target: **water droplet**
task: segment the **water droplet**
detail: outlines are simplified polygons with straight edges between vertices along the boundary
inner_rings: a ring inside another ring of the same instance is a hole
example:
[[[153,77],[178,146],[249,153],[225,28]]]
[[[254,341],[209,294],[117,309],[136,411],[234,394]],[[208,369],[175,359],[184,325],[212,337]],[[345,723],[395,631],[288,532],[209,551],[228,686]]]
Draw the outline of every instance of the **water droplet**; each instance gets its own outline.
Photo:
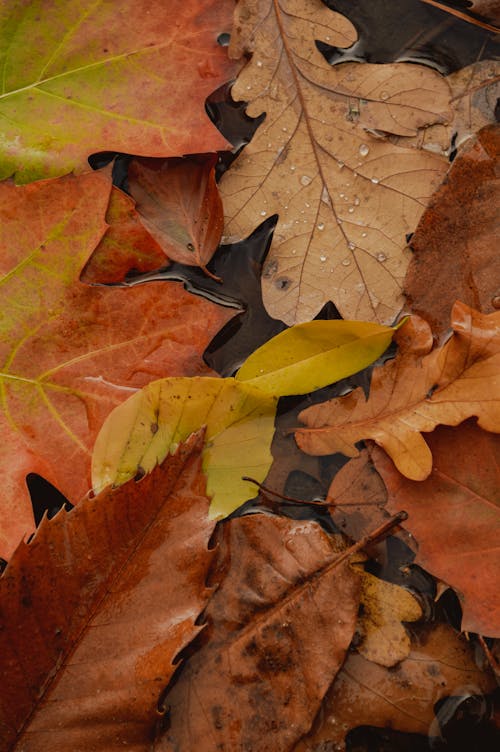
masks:
[[[380,94],[381,99],[383,100],[387,100],[389,97],[389,93],[386,91],[382,91]]]
[[[353,202],[355,206],[359,206],[360,205],[360,201],[359,197],[355,196]]]
[[[341,169],[345,166],[345,163],[344,162],[339,160],[337,163],[337,164],[340,170]]]
[[[310,203],[305,202],[305,204],[304,204],[306,208],[310,208]]]
[[[342,261],[342,265],[346,267],[350,265],[351,264],[351,260],[348,258],[347,258]]]
[[[352,206],[348,208],[348,212],[351,213],[355,212],[354,211],[354,207]]]
[[[323,231],[325,226],[324,223],[320,223],[317,225],[317,229],[320,231]]]
[[[267,212],[264,210],[263,209],[260,213],[260,215],[264,217],[265,215],[266,217]]]
[[[268,142],[267,147],[267,148],[271,148],[272,146],[272,142]]]
[[[321,255],[320,256],[320,260],[321,262],[325,262],[327,260],[327,256],[323,254]]]
[[[295,165],[291,165],[290,168],[291,171],[295,171],[296,167]]]
[[[343,193],[339,193],[339,196],[340,198],[344,198],[345,196],[345,194]]]
[[[364,157],[365,156],[367,156],[369,152],[369,148],[368,145],[364,144],[361,144],[359,148],[359,154]]]
[[[351,250],[355,250],[356,246],[351,240],[348,244],[348,248]]]
[[[302,175],[300,179],[300,183],[304,186],[308,186],[312,181],[312,180],[313,179],[306,175]]]
[[[371,181],[373,184],[377,184],[379,183],[379,179],[377,178],[372,178]]]
[[[252,86],[251,85],[247,85],[246,88],[247,90],[251,90]]]
[[[362,237],[367,237],[367,233],[365,232],[363,232],[362,235]]]
[[[492,297],[491,303],[492,307],[493,307],[496,309],[500,309],[500,295],[499,295]]]
[[[321,200],[328,205],[331,205],[330,198],[328,191],[326,187],[323,187],[322,193],[321,196]]]
[[[256,60],[256,66],[260,68],[261,68],[263,64],[262,61],[258,60],[257,62]]]
[[[386,261],[387,258],[385,254],[383,253],[378,253],[377,255],[377,259],[382,262]]]
[[[288,128],[287,130],[287,127],[282,127],[282,131],[285,132],[287,132]]]
[[[338,218],[337,219],[337,224],[341,225],[342,223],[342,219]]]

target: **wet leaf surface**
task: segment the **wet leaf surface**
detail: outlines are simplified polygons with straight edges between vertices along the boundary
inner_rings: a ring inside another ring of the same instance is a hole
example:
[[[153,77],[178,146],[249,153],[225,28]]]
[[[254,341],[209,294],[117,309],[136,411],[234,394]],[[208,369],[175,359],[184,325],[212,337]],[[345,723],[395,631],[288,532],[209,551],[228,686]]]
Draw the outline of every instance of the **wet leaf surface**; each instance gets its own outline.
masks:
[[[201,9],[195,0],[171,0],[168,5],[151,4],[142,0],[121,0],[119,4],[52,2],[45,0],[35,3],[27,1],[6,5],[0,29],[0,44],[5,51],[2,94],[0,100],[0,120],[4,139],[0,164],[0,177],[5,178],[15,174],[19,183],[87,169],[87,157],[97,151],[117,151],[153,157],[166,157],[227,148],[227,143],[209,120],[204,109],[204,99],[215,89],[234,75],[239,66],[229,61],[216,39],[221,30],[230,28],[233,3],[208,0]],[[193,63],[193,51],[198,61]]]
[[[170,726],[154,749],[183,751],[257,748],[288,750],[309,728],[329,685],[341,665],[353,632],[357,614],[359,585],[357,576],[345,563],[331,570],[327,566],[336,556],[335,542],[315,522],[299,522],[266,515],[251,515],[226,522],[219,550],[218,577],[222,580],[205,613],[208,624],[202,636],[204,645],[187,660],[172,690],[165,696],[165,704],[170,707]]]
[[[463,607],[462,629],[494,637],[500,636],[500,607],[498,599],[497,574],[500,564],[498,541],[500,529],[500,487],[499,476],[500,436],[483,431],[471,420],[457,428],[439,427],[427,437],[433,457],[433,467],[429,478],[422,482],[410,481],[399,474],[390,460],[382,451],[375,447],[371,456],[387,487],[389,511],[404,508],[410,516],[404,525],[414,536],[418,544],[416,562],[457,591]]]
[[[424,480],[432,471],[432,454],[422,435],[440,424],[456,425],[470,416],[477,416],[479,425],[487,430],[500,431],[500,313],[481,314],[461,303],[456,303],[452,310],[453,335],[444,345],[429,352],[432,342],[430,329],[422,319],[413,316],[395,335],[401,349],[395,359],[374,371],[368,401],[359,389],[344,397],[310,407],[298,416],[309,427],[296,430],[295,437],[301,449],[314,454],[328,454],[339,450],[348,456],[357,456],[356,442],[370,437],[385,450],[394,461],[400,473],[414,480]]]
[[[175,656],[200,631],[195,622],[211,594],[204,584],[212,556],[207,547],[214,526],[207,516],[208,504],[200,459],[203,435],[193,436],[177,453],[138,483],[133,480],[117,489],[107,489],[98,496],[84,501],[69,513],[61,510],[53,520],[44,519],[30,543],[20,543],[0,581],[0,610],[2,615],[1,652],[5,673],[0,690],[0,741],[3,748],[29,752],[119,749],[126,745],[136,750],[147,749],[146,739],[153,733],[161,691],[173,674]]]

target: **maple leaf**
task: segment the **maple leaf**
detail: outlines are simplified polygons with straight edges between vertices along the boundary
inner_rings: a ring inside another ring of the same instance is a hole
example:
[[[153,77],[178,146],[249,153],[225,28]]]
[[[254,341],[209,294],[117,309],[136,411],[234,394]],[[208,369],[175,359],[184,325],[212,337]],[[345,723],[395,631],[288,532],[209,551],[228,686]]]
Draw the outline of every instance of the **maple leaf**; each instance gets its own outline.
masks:
[[[457,634],[450,625],[437,623],[413,629],[413,642],[410,654],[396,667],[390,670],[369,661],[355,653],[349,653],[343,667],[337,676],[324,701],[317,726],[294,748],[294,752],[305,752],[311,750],[333,749],[343,752],[347,733],[353,728],[361,726],[373,726],[428,736],[435,717],[434,708],[438,700],[449,695],[462,695],[465,687],[475,686],[478,692],[488,693],[495,689],[492,675],[479,671],[476,663],[473,646],[462,636]]]
[[[2,748],[28,751],[113,749],[127,744],[146,751],[157,720],[159,696],[174,672],[174,657],[201,630],[195,623],[211,592],[204,584],[212,557],[207,547],[214,525],[207,517],[208,503],[199,455],[204,436],[194,434],[173,456],[138,483],[133,480],[117,489],[107,489],[98,496],[84,501],[68,513],[62,510],[50,521],[45,516],[30,543],[21,542],[0,581],[0,612],[2,616],[0,648],[4,664],[0,692],[0,744]]]
[[[216,43],[218,34],[230,25],[233,8],[232,1],[206,0],[201,7],[197,0],[170,0],[168,4],[157,3],[153,5],[145,0],[121,0],[111,3],[68,3],[63,0],[41,0],[36,3],[14,3],[5,8],[0,29],[0,44],[4,51],[0,119],[3,136],[0,160],[0,178],[14,175],[21,182],[88,169],[87,158],[92,152],[113,151],[155,157],[166,157],[227,148],[227,143],[206,115],[203,104],[207,96],[236,73],[238,66],[228,60],[226,50]]]
[[[221,179],[220,186],[226,217],[226,233],[233,239],[248,234],[263,215],[279,213],[279,220],[263,278],[263,300],[270,315],[291,324],[313,318],[330,298],[344,318],[391,322],[401,307],[401,287],[407,263],[406,235],[414,230],[430,196],[441,181],[448,164],[442,156],[389,143],[384,134],[411,136],[431,124],[449,119],[447,82],[435,71],[411,64],[376,65],[352,63],[331,67],[319,51],[314,40],[347,46],[357,38],[351,23],[316,0],[248,0],[238,4],[229,55],[253,54],[232,89],[232,98],[250,101],[247,112],[253,118],[266,111],[266,118],[247,147]]]
[[[340,667],[352,636],[357,616],[359,583],[357,576],[346,562],[337,567],[328,567],[336,558],[335,541],[314,522],[293,520],[265,515],[250,515],[231,520],[224,525],[216,571],[225,575],[206,609],[207,624],[202,645],[189,659],[164,701],[170,708],[170,726],[154,747],[158,751],[175,749],[181,752],[219,750],[221,745],[232,750],[249,748],[287,750],[310,728],[325,692]]]
[[[485,313],[500,307],[500,292],[498,276],[498,263],[495,240],[498,233],[497,208],[500,196],[500,182],[497,178],[500,152],[500,131],[496,125],[481,129],[476,140],[467,144],[455,160],[445,182],[434,195],[420,222],[410,244],[414,252],[405,280],[404,290],[412,311],[422,316],[430,323],[435,334],[441,335],[447,330],[452,305],[457,299]]]
[[[338,451],[353,457],[359,454],[354,443],[370,437],[387,452],[401,473],[414,480],[424,480],[432,470],[432,454],[421,433],[434,430],[437,424],[456,425],[471,416],[477,416],[479,425],[486,430],[500,432],[500,312],[484,315],[457,301],[452,310],[453,335],[447,343],[431,352],[432,338],[429,327],[421,318],[413,317],[395,334],[401,349],[395,359],[374,370],[368,401],[359,389],[343,397],[310,407],[298,416],[309,428],[299,428],[295,434],[298,445],[305,451],[314,454],[327,454]]]
[[[223,225],[223,214],[222,205],[215,179],[215,166],[218,155],[208,155],[190,159],[173,160],[135,159],[130,163],[128,171],[128,184],[130,193],[135,200],[138,213],[144,226],[163,249],[166,255],[173,260],[184,264],[200,266],[207,275],[212,274],[205,268],[221,240]]]
[[[10,183],[0,184],[1,307],[0,382],[1,396],[0,429],[4,489],[1,505],[0,555],[7,557],[25,532],[33,528],[33,519],[24,477],[30,472],[40,473],[67,497],[79,501],[90,489],[90,452],[96,435],[109,412],[132,393],[159,376],[210,373],[199,356],[215,331],[233,314],[186,293],[180,285],[171,285],[167,291],[161,284],[130,290],[93,287],[78,282],[79,273],[106,229],[104,220],[111,184],[106,177],[96,172],[17,187]]]
[[[457,591],[463,607],[462,629],[494,637],[500,637],[500,608],[497,577],[500,565],[498,546],[500,531],[500,483],[498,460],[500,453],[500,436],[481,431],[473,422],[469,421],[456,428],[438,427],[428,438],[433,457],[433,468],[428,478],[422,482],[410,481],[399,474],[388,457],[375,447],[372,452],[373,461],[387,488],[388,494],[387,508],[391,510],[404,508],[410,516],[404,525],[414,536],[418,544],[416,562]]]

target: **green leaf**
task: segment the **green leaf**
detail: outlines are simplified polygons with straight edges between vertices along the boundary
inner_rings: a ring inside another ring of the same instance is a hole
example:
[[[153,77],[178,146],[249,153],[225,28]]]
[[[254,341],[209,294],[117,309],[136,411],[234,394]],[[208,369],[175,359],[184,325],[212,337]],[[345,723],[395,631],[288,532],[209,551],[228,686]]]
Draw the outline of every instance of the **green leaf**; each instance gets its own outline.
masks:
[[[240,478],[246,474],[258,481],[264,481],[272,461],[270,447],[273,434],[276,399],[259,391],[249,384],[240,383],[232,378],[224,379],[205,377],[171,377],[152,382],[113,410],[105,422],[96,440],[92,462],[93,489],[97,493],[109,484],[120,485],[138,473],[149,472],[194,431],[206,425],[206,441],[203,453],[203,468],[207,476],[207,493],[212,496],[210,518],[226,516],[255,495],[255,486]]]
[[[166,157],[227,148],[227,143],[208,118],[203,105],[207,96],[236,73],[239,65],[228,60],[227,51],[217,44],[217,35],[230,27],[234,4],[226,0],[206,0],[202,3],[173,0],[154,4],[146,0],[120,0],[104,3],[93,0],[7,0],[0,5],[0,180],[15,173],[19,183],[88,169],[88,154],[103,151],[117,151],[153,157]]]
[[[236,374],[236,379],[277,397],[308,393],[358,372],[372,363],[386,350],[396,329],[370,322],[334,320],[330,321],[313,321],[293,326],[274,337],[253,353],[245,362]]]

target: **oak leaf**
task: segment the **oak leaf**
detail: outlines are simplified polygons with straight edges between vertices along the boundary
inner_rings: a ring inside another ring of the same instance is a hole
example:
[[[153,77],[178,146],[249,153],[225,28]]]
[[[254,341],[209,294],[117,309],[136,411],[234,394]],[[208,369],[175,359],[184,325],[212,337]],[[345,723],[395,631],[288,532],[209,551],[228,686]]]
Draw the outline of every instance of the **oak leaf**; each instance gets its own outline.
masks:
[[[208,505],[199,454],[204,436],[194,436],[163,464],[138,483],[131,481],[117,489],[106,489],[96,498],[86,499],[70,512],[60,511],[54,519],[44,518],[29,544],[21,542],[0,581],[2,680],[0,691],[0,748],[28,752],[123,749],[123,745],[147,751],[158,716],[158,700],[175,669],[174,657],[201,629],[195,622],[211,594],[205,583],[212,556],[207,547],[214,526],[207,516]]]
[[[336,542],[315,523],[264,515],[247,515],[225,523],[216,572],[222,581],[205,611],[208,623],[202,637],[202,645],[184,665],[176,682],[164,700],[170,711],[170,727],[153,748],[158,751],[175,750],[179,752],[252,749],[287,750],[310,728],[327,688],[340,667],[352,636],[357,616],[359,583],[357,576],[346,562],[334,568],[329,567],[336,557]]]
[[[455,428],[439,427],[427,438],[433,457],[433,467],[430,476],[424,482],[415,482],[402,477],[395,469],[390,459],[376,447],[372,451],[373,461],[387,488],[389,511],[404,508],[410,516],[403,526],[412,533],[418,544],[416,562],[455,589],[461,601],[463,613],[461,629],[500,638],[500,601],[498,591],[498,573],[500,566],[498,543],[500,532],[500,477],[498,460],[500,456],[500,436],[483,431],[471,420]]]
[[[467,143],[455,160],[445,182],[434,195],[419,224],[410,244],[414,252],[405,280],[404,289],[411,310],[429,321],[435,335],[442,335],[447,329],[453,303],[458,299],[486,314],[500,307],[500,284],[496,243],[500,228],[497,209],[500,198],[500,182],[498,175],[500,160],[500,127],[491,125],[481,130],[475,140]]]
[[[0,179],[15,174],[19,183],[88,169],[87,157],[96,151],[115,151],[154,157],[166,157],[227,148],[227,143],[210,121],[203,106],[206,97],[235,74],[239,66],[228,60],[226,51],[217,42],[217,36],[230,26],[233,2],[217,0],[206,0],[201,7],[197,0],[169,0],[168,4],[148,2],[144,0],[121,0],[111,3],[68,3],[62,0],[33,3],[27,0],[5,7],[0,28],[0,45],[3,50],[3,84],[0,96],[0,122],[3,135],[0,156]]]
[[[4,471],[1,508],[0,555],[7,558],[24,534],[33,528],[33,516],[24,478],[29,471],[41,474],[71,500],[79,501],[90,489],[90,454],[96,435],[109,412],[132,393],[159,376],[210,373],[199,355],[215,331],[233,314],[185,292],[178,283],[166,287],[158,283],[129,290],[89,286],[78,282],[79,273],[106,230],[105,217],[111,185],[108,178],[96,172],[20,186],[7,182],[0,184],[0,299],[1,303],[0,336],[0,456]]]
[[[206,265],[213,255],[221,239],[223,227],[223,209],[215,179],[216,154],[181,160],[133,159],[128,168],[128,184],[130,193],[136,202],[136,208],[143,224],[170,259],[184,264],[200,266],[207,274]]]
[[[401,307],[401,287],[407,263],[406,235],[414,230],[430,196],[441,181],[448,164],[443,156],[388,142],[386,133],[410,137],[423,128],[450,119],[448,86],[440,74],[422,66],[403,63],[384,65],[351,63],[330,67],[316,46],[318,42],[347,47],[357,39],[353,25],[344,17],[331,11],[319,0],[246,0],[238,4],[229,53],[236,58],[251,52],[252,58],[240,74],[232,90],[233,99],[250,101],[246,112],[252,117],[267,114],[252,140],[221,180],[220,186],[226,217],[226,234],[232,238],[246,236],[264,215],[280,214],[263,280],[264,304],[272,316],[291,324],[312,319],[328,300],[332,300],[344,318],[391,322]]]
[[[359,726],[373,726],[428,736],[435,718],[434,707],[438,700],[449,695],[469,694],[471,685],[478,692],[488,693],[494,690],[494,679],[487,673],[480,671],[476,664],[473,647],[463,636],[458,635],[449,625],[436,623],[415,629],[410,655],[399,665],[389,670],[351,652],[326,697],[314,729],[294,748],[294,752],[311,752],[330,748],[343,752],[347,731]]]
[[[453,336],[442,346],[431,351],[432,339],[429,327],[422,319],[413,316],[395,335],[401,348],[395,359],[374,370],[368,401],[359,389],[343,397],[310,407],[298,416],[308,427],[298,429],[295,434],[297,442],[304,451],[315,454],[327,454],[338,451],[352,457],[357,456],[356,441],[371,438],[387,452],[401,473],[412,480],[424,480],[432,471],[432,454],[421,433],[433,431],[437,424],[456,425],[471,416],[476,416],[481,427],[489,431],[500,432],[500,312],[484,315],[457,301],[452,310]]]

